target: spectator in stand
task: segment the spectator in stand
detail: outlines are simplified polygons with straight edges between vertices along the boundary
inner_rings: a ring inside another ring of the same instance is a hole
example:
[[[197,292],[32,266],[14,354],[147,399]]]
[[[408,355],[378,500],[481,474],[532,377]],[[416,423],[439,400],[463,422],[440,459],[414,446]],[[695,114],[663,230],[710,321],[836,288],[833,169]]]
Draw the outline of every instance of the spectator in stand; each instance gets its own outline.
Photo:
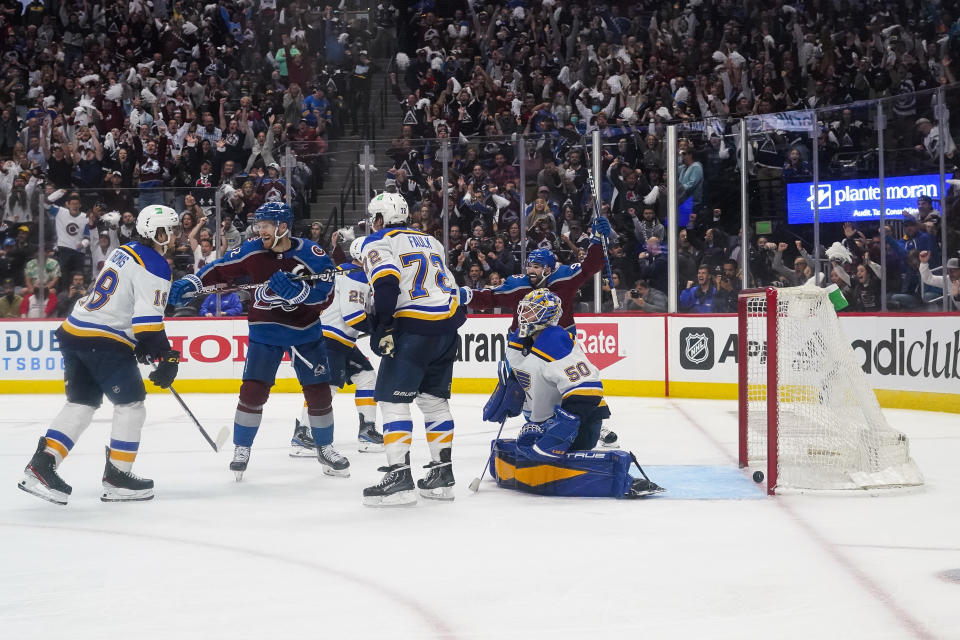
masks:
[[[0,298],[0,318],[19,318],[21,306],[23,300],[22,296],[17,294],[15,284],[12,278],[5,278],[3,281],[3,294]]]
[[[851,293],[851,311],[870,312],[877,312],[881,311],[880,281],[874,271],[864,264],[859,264],[856,268],[856,272]]]
[[[668,301],[666,296],[663,292],[651,287],[646,279],[638,279],[634,285],[634,289],[630,290],[626,297],[625,309],[629,311],[637,311],[651,313],[665,313],[667,310]]]
[[[78,272],[73,274],[69,285],[62,291],[58,295],[58,300],[54,317],[63,318],[67,317],[73,308],[77,301],[87,295],[85,280],[83,273]]]
[[[717,291],[710,274],[709,268],[705,265],[701,265],[697,271],[697,283],[687,282],[687,288],[680,293],[678,301],[678,310],[682,313],[714,313],[714,301]]]
[[[947,276],[933,274],[929,264],[930,260],[930,252],[920,252],[918,257],[920,262],[919,269],[922,281],[927,285],[941,290],[943,295],[948,296],[951,310],[960,310],[960,259],[954,257],[947,260]]]
[[[220,312],[217,314],[217,295],[208,295],[204,300],[199,311],[199,315],[203,317],[215,317],[238,316],[243,314],[243,307],[237,292],[230,292],[220,295]]]
[[[44,292],[43,296],[41,296],[42,287],[36,287],[27,295],[23,297],[20,308],[20,317],[34,319],[55,317],[58,300],[55,286],[48,286]]]

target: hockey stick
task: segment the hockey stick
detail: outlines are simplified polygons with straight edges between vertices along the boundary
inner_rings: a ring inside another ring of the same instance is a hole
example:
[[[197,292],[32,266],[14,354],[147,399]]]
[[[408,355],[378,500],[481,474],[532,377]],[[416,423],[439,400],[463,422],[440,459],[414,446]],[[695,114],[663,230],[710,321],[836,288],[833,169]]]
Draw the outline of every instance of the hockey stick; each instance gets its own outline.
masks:
[[[607,239],[604,235],[600,237],[602,247],[606,276],[611,292],[613,308],[619,310],[620,304],[615,289],[612,277],[612,270],[609,258]],[[594,220],[601,217],[600,198],[600,194],[596,186],[592,172],[588,167],[587,172],[588,183],[591,191],[594,208]]]
[[[215,452],[219,452],[229,436],[229,428],[224,425],[218,433],[215,441],[211,438],[207,432],[201,425],[197,419],[176,391],[171,384],[168,389],[183,409],[191,419],[206,441],[212,447]]]
[[[267,283],[259,284],[213,285],[202,288],[184,297],[188,299],[198,295],[212,293],[226,293],[244,290],[255,290]],[[332,281],[338,275],[347,273],[340,268],[326,270],[317,274],[297,275],[291,278],[294,281],[308,282],[321,281]]]
[[[481,481],[487,470],[490,460],[493,455],[493,450],[491,446],[491,450],[486,460],[484,467],[480,476],[472,480],[469,485],[469,489],[473,492],[478,493]],[[501,434],[505,424],[507,417],[505,417],[501,422],[499,430],[496,439],[499,440]]]

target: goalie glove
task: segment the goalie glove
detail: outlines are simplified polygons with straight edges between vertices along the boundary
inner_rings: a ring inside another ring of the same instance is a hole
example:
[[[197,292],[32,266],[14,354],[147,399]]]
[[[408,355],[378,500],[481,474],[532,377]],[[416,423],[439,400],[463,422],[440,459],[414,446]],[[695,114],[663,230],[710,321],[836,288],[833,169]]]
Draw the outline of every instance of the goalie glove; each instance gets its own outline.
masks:
[[[483,420],[497,423],[501,423],[508,418],[520,415],[526,398],[525,391],[511,371],[505,361],[500,362],[500,377],[497,386],[484,407],[482,416]]]

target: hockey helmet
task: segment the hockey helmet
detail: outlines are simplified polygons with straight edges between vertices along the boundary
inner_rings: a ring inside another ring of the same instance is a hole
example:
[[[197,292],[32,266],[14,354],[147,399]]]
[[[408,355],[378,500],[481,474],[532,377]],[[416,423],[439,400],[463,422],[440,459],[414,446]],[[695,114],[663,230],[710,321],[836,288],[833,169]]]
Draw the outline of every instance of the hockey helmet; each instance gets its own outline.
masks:
[[[527,257],[527,264],[539,265],[548,268],[552,271],[555,270],[557,261],[556,256],[550,249],[537,249],[530,252]]]
[[[274,231],[274,244],[280,239],[290,234],[293,224],[293,215],[291,207],[283,202],[266,202],[256,210],[254,219],[255,223],[266,222],[271,222],[277,227]],[[287,229],[282,233],[277,233],[281,222],[287,223]]]
[[[163,205],[150,205],[142,209],[138,215],[136,225],[136,230],[139,235],[165,248],[180,232],[180,221],[179,216],[174,209]],[[157,232],[162,229],[166,232],[166,240],[162,242],[157,239]]]
[[[349,253],[352,259],[360,261],[362,257],[361,249],[364,241],[367,237],[358,237],[352,241],[349,249]]]
[[[396,226],[401,226],[407,223],[409,215],[408,206],[406,201],[402,195],[395,193],[383,192],[372,199],[368,206],[368,212],[370,216],[371,229],[374,225],[374,221],[379,214],[382,218],[382,223],[384,227]]]

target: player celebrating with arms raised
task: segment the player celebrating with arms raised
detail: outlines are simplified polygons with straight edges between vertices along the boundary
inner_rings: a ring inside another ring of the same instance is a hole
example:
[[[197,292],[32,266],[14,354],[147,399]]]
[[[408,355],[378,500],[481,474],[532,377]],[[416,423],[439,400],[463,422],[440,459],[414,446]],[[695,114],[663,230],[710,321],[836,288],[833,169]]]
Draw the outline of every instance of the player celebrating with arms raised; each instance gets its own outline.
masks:
[[[171,272],[164,257],[180,230],[179,217],[173,209],[165,206],[148,206],[137,217],[136,230],[141,240],[125,244],[113,251],[100,272],[91,292],[79,301],[57,331],[64,364],[64,377],[67,401],[40,442],[18,486],[22,490],[57,504],[66,504],[73,489],[58,476],[57,469],[91,421],[105,394],[115,405],[101,499],[106,502],[152,499],[154,480],[140,478],[131,473],[146,415],[144,401],[146,392],[136,361],[160,363],[148,377],[163,389],[171,385],[178,371],[179,353],[171,349],[163,326],[163,313],[170,287]]]
[[[558,320],[560,326],[576,337],[576,328],[573,314],[574,300],[578,290],[591,278],[602,269],[605,261],[601,237],[608,237],[613,234],[609,222],[605,217],[598,217],[593,221],[591,243],[583,263],[558,266],[556,255],[548,249],[537,249],[528,253],[525,274],[511,276],[497,287],[475,290],[467,288],[460,288],[460,300],[473,310],[485,310],[497,307],[517,309],[520,301],[530,292],[537,289],[547,289],[556,295],[561,302],[561,315]],[[603,446],[616,447],[618,438],[615,432],[603,428],[599,441]],[[515,310],[509,331],[517,330],[518,325],[518,315]]]
[[[416,503],[410,467],[410,450],[412,439],[411,402],[416,401],[424,416],[427,439],[432,460],[427,466],[428,475],[417,483],[422,497],[452,501],[454,481],[451,457],[454,424],[449,405],[453,366],[458,346],[457,329],[464,323],[464,314],[459,309],[457,289],[451,284],[445,262],[443,246],[432,236],[407,227],[408,213],[406,201],[398,194],[385,192],[373,199],[368,207],[374,228],[382,222],[382,228],[366,238],[362,248],[363,266],[374,290],[374,311],[371,346],[381,358],[374,396],[381,410],[387,464],[382,482],[363,490],[364,505],[377,506]]]
[[[235,452],[230,467],[239,481],[248,466],[251,448],[261,422],[263,409],[275,380],[276,372],[285,353],[289,352],[308,407],[309,425],[318,448],[317,457],[326,475],[349,476],[349,462],[333,448],[333,419],[329,381],[330,377],[320,315],[333,299],[333,262],[323,249],[309,240],[291,237],[293,215],[289,205],[269,201],[256,210],[255,219],[258,238],[249,241],[203,268],[197,275],[189,274],[171,285],[170,302],[175,305],[186,295],[198,292],[205,286],[228,283],[243,276],[255,283],[263,283],[255,292],[248,316],[249,328],[249,343],[235,418],[233,437]],[[319,280],[312,285],[296,276],[329,273],[329,281]]]

